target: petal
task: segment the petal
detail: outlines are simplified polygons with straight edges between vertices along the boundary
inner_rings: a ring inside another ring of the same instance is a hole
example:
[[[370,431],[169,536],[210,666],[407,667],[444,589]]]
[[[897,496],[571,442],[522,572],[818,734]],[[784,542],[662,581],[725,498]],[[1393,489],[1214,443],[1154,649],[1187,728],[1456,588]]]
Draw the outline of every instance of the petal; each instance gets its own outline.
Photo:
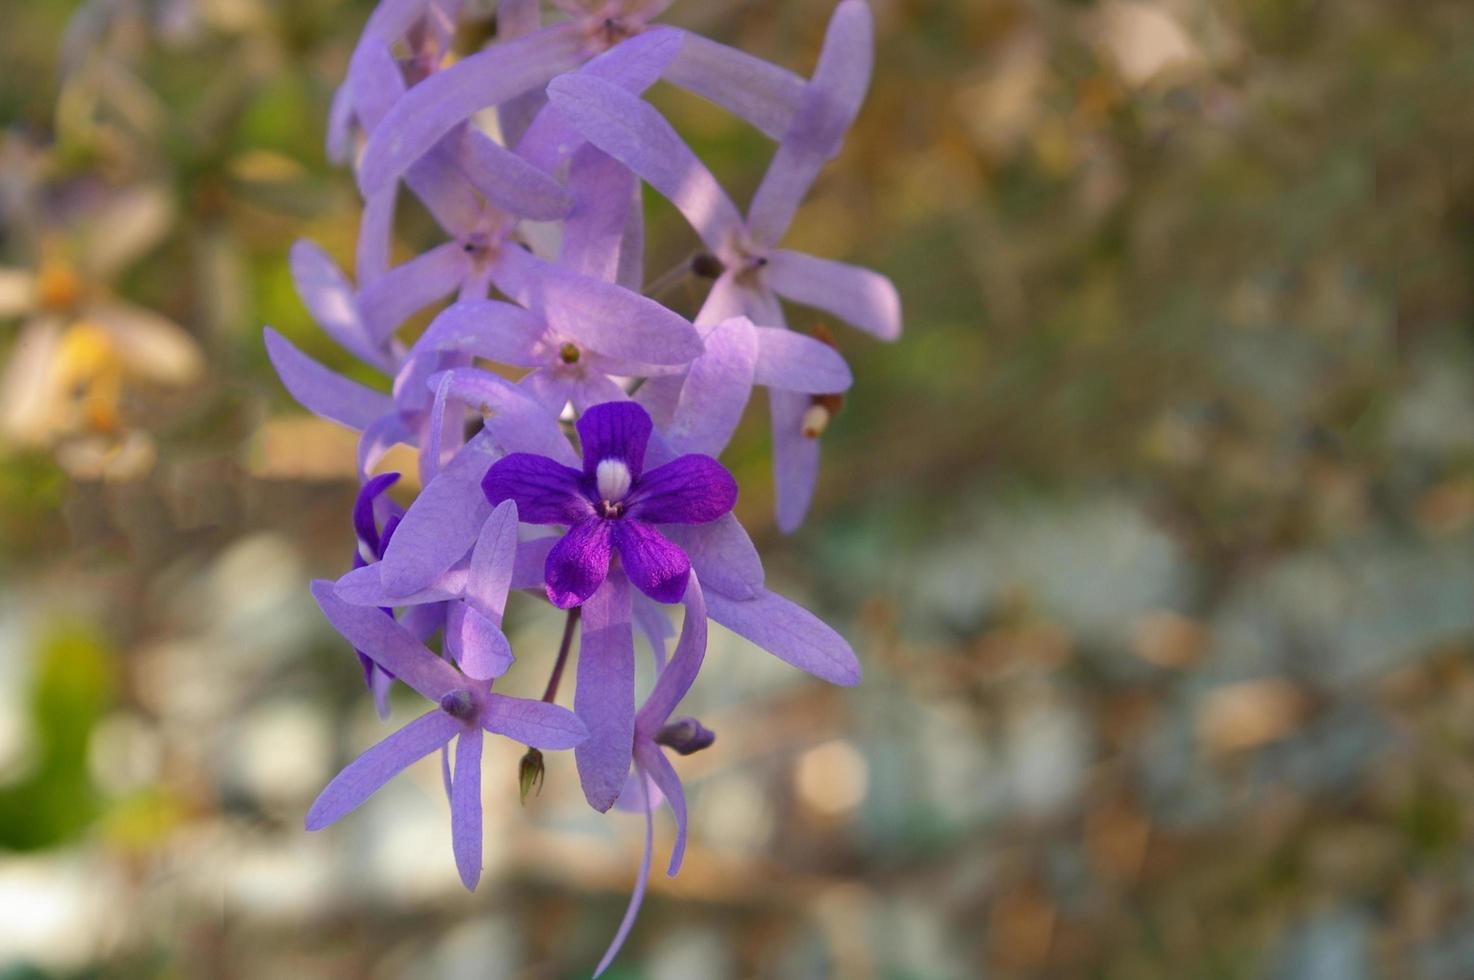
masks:
[[[312,593],[329,622],[353,647],[428,699],[435,701],[464,683],[460,674],[449,664],[429,651],[400,624],[377,608],[350,604],[337,597],[333,582],[319,580],[312,583]]]
[[[356,274],[360,283],[374,282],[389,271],[393,244],[393,225],[398,194],[397,185],[392,185],[385,190],[369,198],[365,202],[356,249]]]
[[[461,598],[467,577],[466,567],[449,569],[424,589],[405,595],[393,595],[383,587],[380,563],[373,563],[346,573],[336,581],[334,591],[338,598],[352,605],[399,608],[437,603]]]
[[[764,244],[776,244],[788,230],[797,209],[823,165],[836,154],[868,88],[874,57],[873,19],[866,0],[844,0],[837,7],[828,28],[816,71],[770,166],[755,195],[748,214],[748,229],[754,240]]]
[[[751,393],[759,350],[757,335],[751,322],[745,317],[736,317],[719,322],[706,336],[704,353],[692,362],[673,410],[672,422],[663,429],[672,448],[681,453],[699,453],[715,456],[725,449],[741,418]]]
[[[403,173],[429,147],[456,126],[480,111],[539,87],[554,76],[579,64],[581,39],[574,25],[558,25],[522,38],[495,45],[426,78],[398,100],[369,138],[360,165],[359,186],[367,197]]]
[[[573,272],[605,282],[615,282],[618,277],[624,236],[639,184],[636,177],[620,163],[596,148],[585,145],[574,157],[569,172],[569,185],[576,195],[574,206],[566,217],[560,264]]]
[[[525,392],[502,378],[481,370],[461,368],[452,370],[454,378],[450,395],[485,414],[485,430],[490,433],[496,445],[507,452],[526,452],[548,457],[568,464],[576,464],[579,459],[566,438],[556,416],[550,414]],[[438,386],[439,379],[431,375],[427,383]]]
[[[841,686],[853,686],[861,680],[861,667],[851,647],[841,636],[811,613],[779,595],[764,590],[754,599],[742,601],[732,599],[708,588],[705,597],[710,618],[788,663],[819,678]]]
[[[681,633],[671,660],[660,673],[650,694],[636,716],[636,737],[651,742],[693,684],[704,660],[708,636],[707,611],[704,596],[698,577],[692,574],[682,600],[685,608]]]
[[[483,431],[462,448],[431,482],[426,485],[408,509],[380,564],[383,584],[392,594],[408,595],[425,588],[468,553],[490,511],[490,506],[481,488],[481,481],[492,459],[493,443],[490,433]]]
[[[447,653],[453,658],[468,677],[478,680],[490,680],[503,675],[515,662],[509,643],[499,625],[463,601],[450,604],[445,630]]]
[[[570,387],[570,394],[575,410],[582,414],[600,404],[630,400],[626,392],[606,375],[591,373]]]
[[[498,363],[522,367],[539,367],[548,359],[537,348],[548,330],[542,320],[521,307],[501,301],[480,300],[454,303],[438,314],[411,349],[410,357],[432,351],[451,351],[470,354]]]
[[[451,810],[453,850],[461,879],[467,890],[474,891],[481,875],[482,865],[482,839],[483,835],[481,790],[483,737],[480,730],[472,730],[463,734],[457,742],[454,775],[451,792]]]
[[[382,343],[388,340],[408,318],[421,309],[456,291],[468,267],[466,255],[458,243],[448,242],[390,270],[374,282],[365,285],[359,294],[358,306],[368,326],[370,338],[374,343]]]
[[[811,337],[780,327],[756,328],[758,355],[754,369],[754,382],[769,387],[811,394],[835,394],[848,390],[853,381],[852,373],[841,355],[832,347]]]
[[[477,231],[484,211],[483,197],[466,177],[456,157],[456,151],[467,124],[460,124],[426,152],[404,173],[404,182],[448,235],[458,239]],[[365,197],[375,197],[394,185],[389,183]]]
[[[551,221],[563,218],[573,205],[573,198],[559,183],[542,170],[498,144],[476,129],[467,126],[462,137],[459,155],[462,168],[470,183],[480,191],[490,203],[513,215],[537,221]]]
[[[642,93],[659,79],[662,73],[676,56],[687,34],[674,28],[659,27],[647,30],[614,46],[591,60],[578,70],[578,74],[600,78],[636,94]],[[518,153],[550,173],[557,172],[568,158],[585,144],[585,140],[556,108],[548,106],[541,110],[516,148]]]
[[[578,716],[565,708],[538,700],[515,698],[492,693],[487,695],[481,723],[486,730],[534,748],[552,750],[563,750],[576,747],[589,737],[588,730]]]
[[[597,979],[608,967],[621,949],[637,918],[647,886],[653,849],[653,813],[649,798],[646,794],[642,800],[645,822],[645,835],[641,863],[628,906],[617,932],[592,975]],[[642,793],[646,785],[644,777],[637,772]]]
[[[772,252],[767,272],[768,281],[776,292],[792,301],[824,310],[883,340],[890,341],[897,339],[901,331],[901,305],[896,289],[888,278],[864,268],[782,249]]]
[[[543,261],[517,247],[507,247],[492,270],[496,287],[519,303],[543,315],[554,331],[572,338],[600,353],[637,362],[664,365],[683,365],[701,353],[701,340],[691,323],[655,301],[610,282],[604,282]]]
[[[638,478],[628,500],[628,513],[631,517],[657,524],[700,524],[712,521],[731,511],[737,499],[738,489],[735,479],[718,461],[706,455],[687,454],[647,472]]]
[[[290,268],[298,294],[318,325],[342,347],[366,362],[386,370],[391,366],[386,352],[373,343],[359,314],[352,285],[328,255],[318,245],[306,240],[298,240],[289,251]]]
[[[519,520],[533,524],[576,524],[595,515],[594,506],[582,490],[583,477],[580,472],[545,457],[526,453],[515,453],[497,460],[486,473],[482,486],[486,497],[494,506],[509,501],[515,503]]]
[[[557,608],[567,609],[586,602],[606,580],[612,553],[612,535],[609,522],[597,517],[590,517],[572,526],[548,553],[544,572],[545,588],[548,598]]]
[[[492,513],[483,526],[473,549],[465,593],[466,602],[497,625],[501,624],[516,562],[519,515],[514,503],[507,501],[495,506]]]
[[[662,751],[652,744],[642,744],[641,761],[653,780],[663,793],[671,807],[676,822],[676,834],[667,873],[671,877],[677,874],[683,861],[687,840],[687,813],[682,784],[674,769]]]
[[[811,503],[817,483],[819,463],[819,440],[803,435],[803,419],[810,405],[809,396],[770,388],[769,395],[772,431],[777,525],[785,533],[791,533],[801,525]]]
[[[363,430],[384,416],[393,415],[396,410],[391,398],[345,378],[304,354],[274,330],[267,328],[264,333],[267,352],[283,384],[300,404],[315,414],[358,430]]]
[[[664,78],[678,87],[716,103],[752,125],[774,140],[780,140],[788,130],[803,96],[806,82],[801,76],[735,49],[694,34],[688,34],[678,56],[665,71]]]
[[[154,383],[177,385],[191,384],[205,371],[205,357],[196,341],[182,326],[152,310],[126,303],[113,301],[91,306],[83,311],[83,317],[99,324],[107,331],[117,359],[131,372]]]
[[[444,745],[463,728],[457,720],[436,707],[383,740],[353,761],[334,778],[316,799],[306,815],[306,830],[313,831],[327,827],[356,808],[400,771]]]
[[[593,406],[578,419],[576,426],[582,448],[584,477],[593,478],[601,461],[608,459],[622,460],[628,467],[633,481],[640,481],[647,446],[653,429],[652,421],[644,408],[631,401],[616,401]]]
[[[613,574],[583,608],[575,703],[575,712],[588,728],[589,738],[574,750],[582,788],[590,805],[601,812],[607,811],[618,797],[631,764],[634,729],[634,658],[629,585],[622,575]]]
[[[588,141],[629,167],[680,210],[710,250],[722,249],[730,235],[744,224],[740,213],[720,185],[660,113],[646,101],[616,85],[581,73],[557,78],[547,87],[550,101]]]
[[[732,598],[741,599],[754,597],[763,584],[764,572],[758,553],[747,533],[734,515],[729,513],[710,523],[695,525],[670,524],[663,527],[662,532],[686,553],[694,570],[700,574],[706,585]]]
[[[689,560],[684,552],[644,521],[626,516],[624,520],[612,521],[614,544],[619,550],[625,571],[632,583],[643,593],[656,601],[669,604],[679,602],[686,589],[690,570]]]

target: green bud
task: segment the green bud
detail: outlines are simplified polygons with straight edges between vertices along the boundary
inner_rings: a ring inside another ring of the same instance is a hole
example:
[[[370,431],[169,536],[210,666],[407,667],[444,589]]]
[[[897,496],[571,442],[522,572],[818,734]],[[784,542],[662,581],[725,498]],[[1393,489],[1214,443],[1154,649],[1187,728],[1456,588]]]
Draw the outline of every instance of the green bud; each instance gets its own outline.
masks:
[[[542,753],[536,749],[530,747],[519,762],[519,781],[521,800],[524,805],[527,797],[535,785],[539,796],[544,778],[545,771]]]

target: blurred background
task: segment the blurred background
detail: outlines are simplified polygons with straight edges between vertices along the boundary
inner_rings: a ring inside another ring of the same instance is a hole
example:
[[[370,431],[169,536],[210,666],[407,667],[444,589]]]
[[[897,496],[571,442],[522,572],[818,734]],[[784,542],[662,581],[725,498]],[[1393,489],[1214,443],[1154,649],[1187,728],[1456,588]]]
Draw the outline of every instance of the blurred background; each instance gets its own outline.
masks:
[[[861,688],[831,690],[719,630],[689,706],[720,734],[714,749],[684,761],[694,838],[679,879],[659,876],[612,978],[1474,978],[1474,16],[1465,0],[876,0],[878,75],[858,127],[800,215],[789,244],[884,270],[903,292],[908,332],[892,347],[836,330],[859,381],[828,436],[820,498],[806,529],[787,539],[772,530],[765,412],[758,398],[729,457],[772,582],[851,637],[867,670]],[[316,613],[305,584],[350,566],[353,436],[298,410],[272,376],[259,335],[269,322],[318,358],[349,367],[296,300],[285,260],[292,240],[310,236],[349,265],[359,208],[350,177],[323,159],[326,109],[371,4],[355,0],[12,0],[0,42],[0,977],[474,978],[586,976],[618,923],[639,857],[640,818],[587,810],[569,757],[551,757],[544,792],[518,805],[515,745],[488,755],[487,875],[475,896],[458,885],[435,764],[420,764],[335,829],[306,835],[301,815],[330,774],[383,733],[349,652]],[[807,74],[832,3],[826,0],[686,1],[670,17]],[[653,95],[741,201],[757,186],[770,148],[758,134],[667,86]],[[508,620],[522,663],[507,689],[536,695],[561,622],[529,599]],[[654,273],[689,255],[695,240],[670,208],[647,192]],[[426,219],[402,225],[402,257],[433,240]],[[687,313],[701,300],[693,284],[666,297]]]

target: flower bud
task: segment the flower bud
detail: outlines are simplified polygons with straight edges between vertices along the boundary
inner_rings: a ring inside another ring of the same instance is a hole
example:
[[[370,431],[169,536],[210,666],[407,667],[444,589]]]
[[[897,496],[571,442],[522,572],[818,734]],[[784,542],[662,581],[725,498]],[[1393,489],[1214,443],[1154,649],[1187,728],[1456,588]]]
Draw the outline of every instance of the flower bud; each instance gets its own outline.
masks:
[[[685,756],[709,747],[715,740],[715,733],[705,727],[696,719],[687,717],[674,720],[662,727],[655,737],[656,743],[671,748],[679,754]]]
[[[527,797],[535,785],[539,795],[545,774],[544,760],[541,751],[530,747],[520,761],[518,776],[521,800],[524,805]]]

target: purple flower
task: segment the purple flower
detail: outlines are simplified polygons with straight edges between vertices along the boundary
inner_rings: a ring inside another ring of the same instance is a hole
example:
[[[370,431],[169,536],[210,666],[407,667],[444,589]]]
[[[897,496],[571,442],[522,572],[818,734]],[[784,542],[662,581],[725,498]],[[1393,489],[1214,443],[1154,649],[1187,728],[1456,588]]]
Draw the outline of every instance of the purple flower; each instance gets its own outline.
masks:
[[[888,279],[868,270],[777,247],[820,169],[838,151],[867,89],[873,60],[873,23],[864,0],[845,0],[835,10],[817,68],[745,217],[670,125],[651,105],[628,91],[584,72],[560,77],[548,86],[550,102],[590,143],[626,165],[671,201],[686,217],[723,268],[697,321],[705,327],[741,314],[766,327],[786,326],[779,297],[825,310],[884,340],[894,340],[901,330],[899,297]],[[810,394],[776,387],[770,397],[773,430],[778,524],[785,531],[796,529],[806,514],[818,476],[817,428],[805,422],[814,403]]]
[[[653,426],[648,412],[633,402],[608,402],[590,408],[576,423],[584,453],[582,471],[530,453],[514,453],[492,464],[483,482],[484,493],[493,504],[514,500],[523,522],[569,525],[569,530],[548,554],[544,575],[548,598],[559,608],[569,608],[587,601],[605,580],[615,552],[621,557],[625,573],[642,593],[662,603],[679,602],[685,590],[691,566],[687,555],[653,526],[659,524],[706,524],[730,512],[738,495],[735,480],[714,458],[691,453],[646,472],[642,467]]]
[[[321,609],[337,631],[384,669],[431,701],[435,707],[358,757],[329,783],[308,811],[306,829],[320,830],[348,814],[405,767],[457,739],[454,772],[450,780],[453,848],[461,879],[473,891],[480,875],[482,838],[481,775],[483,732],[492,732],[539,749],[567,749],[579,745],[588,735],[585,727],[574,714],[557,705],[494,694],[488,681],[469,678],[430,651],[398,623],[370,607],[351,605],[338,598],[332,582],[318,581],[311,587]]]

